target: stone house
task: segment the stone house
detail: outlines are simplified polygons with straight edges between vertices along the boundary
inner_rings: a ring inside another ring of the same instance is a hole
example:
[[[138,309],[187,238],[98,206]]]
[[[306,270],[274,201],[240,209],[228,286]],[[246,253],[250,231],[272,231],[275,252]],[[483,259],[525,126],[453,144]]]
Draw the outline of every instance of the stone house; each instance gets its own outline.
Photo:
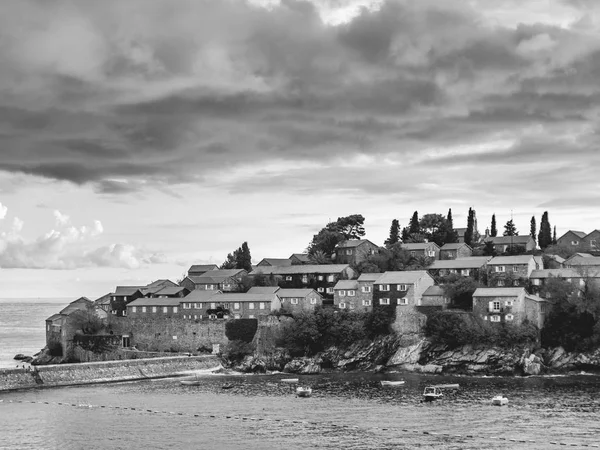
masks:
[[[143,294],[145,291],[144,297],[161,298],[177,298],[184,297],[191,292],[185,287],[176,285],[172,286],[160,287],[156,289],[148,290],[142,290]]]
[[[530,255],[517,255],[515,256],[501,256],[492,258],[488,263],[488,286],[493,287],[516,286],[525,286],[528,282],[530,276],[533,271],[543,269],[543,262],[541,258]]]
[[[434,259],[439,259],[440,252],[440,248],[436,243],[430,242],[432,243],[405,243],[401,244],[401,249],[408,251],[412,257],[425,257]]]
[[[374,284],[377,279],[381,276],[381,273],[362,273],[357,280],[358,284],[357,299],[359,304],[364,306],[368,311],[372,310],[373,304],[373,300]]]
[[[569,230],[559,238],[557,240],[557,245],[561,247],[575,251],[580,251],[583,247],[583,240],[586,236],[585,232],[573,230]]]
[[[117,286],[115,290],[111,295],[110,306],[110,313],[119,317],[125,316],[127,312],[127,305],[138,298],[143,297],[153,292],[158,291],[166,287],[178,286],[169,280],[158,280],[143,286]]]
[[[354,266],[366,260],[370,256],[378,253],[381,248],[370,241],[365,239],[360,240],[349,240],[343,241],[337,244],[332,257],[336,264],[349,264]]]
[[[446,295],[442,286],[435,285],[433,286],[429,286],[422,295],[421,306],[428,307],[435,307],[438,309],[447,309],[450,303],[450,298]]]
[[[381,274],[374,283],[373,304],[374,308],[391,305],[406,308],[413,308],[422,304],[422,298],[423,294],[429,287],[434,285],[434,279],[425,271],[391,271]]]
[[[321,265],[309,265],[275,266],[265,266],[257,267],[251,272],[250,276],[261,274],[275,276],[278,280],[279,287],[287,289],[306,288],[315,289],[326,301],[330,299],[330,304],[332,304],[334,290],[333,288],[339,279],[350,279],[354,278],[355,274],[354,270],[347,264],[325,264]]]
[[[588,234],[582,239],[582,243],[585,250],[586,251],[596,252],[600,252],[600,230],[595,229]]]
[[[308,254],[302,253],[293,253],[289,258],[293,265],[312,264],[312,262]]]
[[[600,281],[600,272],[596,271],[589,272],[570,268],[561,268],[559,269],[549,269],[535,270],[530,274],[531,288],[532,292],[546,298],[544,287],[547,286],[549,280],[554,279],[559,279],[572,284],[573,288],[582,288],[587,280],[592,280],[597,283]]]
[[[440,260],[451,260],[455,259],[471,257],[473,251],[471,247],[463,242],[464,243],[447,243],[441,247],[439,254]]]
[[[188,270],[187,276],[190,277],[202,276],[203,275],[207,272],[209,271],[218,270],[218,266],[215,264],[208,264],[204,265],[192,265]]]
[[[469,277],[479,281],[484,281],[487,269],[487,264],[493,258],[490,256],[483,256],[479,257],[469,257],[457,259],[445,260],[436,260],[427,268],[428,272],[438,280],[440,280],[451,275],[455,275]]]
[[[281,307],[292,313],[296,313],[304,311],[314,311],[316,307],[323,305],[323,297],[313,289],[300,289],[280,289],[275,292],[281,303]]]
[[[539,328],[542,328],[548,312],[549,304],[546,300],[536,295],[528,294],[524,288],[520,287],[518,288],[478,288],[473,295],[473,311],[474,315],[492,323],[512,323],[518,325],[522,324],[527,321],[535,325]]]
[[[111,311],[111,299],[114,294],[115,293],[108,293],[98,298],[98,299],[94,300],[94,304],[99,308],[103,309],[105,312],[110,313]]]
[[[515,248],[519,248],[526,252],[532,251],[536,249],[536,242],[531,236],[527,235],[528,236],[501,236],[491,237],[489,236],[485,238],[485,242],[492,242],[495,250],[499,254],[507,252],[511,247]]]
[[[220,290],[224,292],[235,292],[239,290],[241,279],[249,273],[243,269],[220,269],[210,271],[201,276],[187,277],[179,284],[191,291],[196,290],[210,290],[215,291]]]
[[[357,280],[340,280],[334,287],[334,307],[341,309],[346,309],[356,311],[372,311],[372,289],[367,296],[365,293],[361,293],[361,286]],[[380,276],[382,274],[376,274]]]
[[[564,262],[564,268],[574,268],[584,270],[595,270],[600,268],[600,257],[595,257],[588,254],[581,253],[577,253],[569,258]]]
[[[255,266],[290,266],[292,265],[292,261],[290,259],[278,258],[264,258]]]

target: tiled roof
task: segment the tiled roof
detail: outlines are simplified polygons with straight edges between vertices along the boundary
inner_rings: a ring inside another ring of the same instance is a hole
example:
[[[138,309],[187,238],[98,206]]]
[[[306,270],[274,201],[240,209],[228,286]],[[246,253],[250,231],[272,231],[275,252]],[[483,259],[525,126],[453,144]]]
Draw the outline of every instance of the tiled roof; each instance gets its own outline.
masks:
[[[465,246],[469,248],[471,247],[464,243],[445,243],[441,248],[441,250],[455,250],[459,249],[464,246]]]
[[[300,253],[295,253],[291,255],[289,259],[294,258],[294,257],[299,260],[303,262],[308,263],[310,262],[310,258],[308,254]]]
[[[146,286],[117,286],[113,295],[118,296],[127,296],[132,295],[137,291],[146,288]]]
[[[570,259],[565,263],[572,266],[600,266],[600,257],[579,257],[577,258]]]
[[[192,272],[204,272],[218,269],[218,266],[215,264],[207,264],[205,265],[193,265],[189,268],[188,273]]]
[[[201,276],[220,277],[232,277],[237,275],[244,271],[244,269],[219,269],[215,270],[212,270],[208,272]]]
[[[253,294],[273,294],[278,292],[282,289],[277,286],[255,286],[251,288],[250,288],[248,292],[246,293]]]
[[[286,275],[301,274],[333,274],[340,273],[350,267],[348,264],[333,264],[329,265],[325,264],[323,265],[294,265],[286,267],[276,266],[266,266],[256,267],[255,270],[250,274],[255,275],[259,273],[266,274]]]
[[[471,257],[448,260],[435,260],[429,267],[429,269],[437,270],[440,269],[474,269],[483,267],[486,263],[493,258],[488,256],[484,256],[482,257]]]
[[[486,242],[489,241],[493,242],[493,244],[498,245],[509,245],[513,244],[516,245],[523,244],[527,244],[533,238],[527,234],[523,236],[503,236],[489,237],[485,239]]]
[[[371,241],[364,239],[353,239],[349,240],[346,240],[341,242],[336,245],[336,248],[352,248],[357,247],[362,244],[368,242],[375,246]]]
[[[341,290],[341,289],[345,290],[350,289],[348,290],[358,289],[358,281],[356,280],[341,280],[336,283],[336,284],[333,289],[336,290]]]
[[[187,288],[179,286],[169,286],[162,288],[159,290],[152,293],[152,295],[176,295],[185,290],[187,290]]]
[[[110,304],[111,298],[114,294],[112,293],[108,293],[104,295],[95,300],[94,303],[97,305],[103,305]]]
[[[187,278],[191,281],[196,285],[203,284],[217,284],[221,283],[226,280],[232,278],[230,277],[219,277],[207,276],[201,275],[203,276],[188,276]]]
[[[46,319],[46,321],[52,321],[65,317],[62,314],[58,313],[56,314],[54,314]]]
[[[276,294],[259,294],[237,293],[224,293],[213,296],[210,301],[213,302],[271,302],[276,296]]]
[[[87,307],[95,305],[94,303],[86,297],[80,297],[80,298],[72,302],[60,311],[59,313],[63,315],[68,315],[75,311],[81,311],[87,309]]]
[[[518,255],[514,256],[501,256],[495,257],[490,260],[488,264],[491,265],[508,265],[512,264],[516,265],[523,264],[527,264],[533,259],[534,259],[533,255]]]
[[[138,298],[132,302],[127,305],[127,307],[136,306],[179,306],[179,304],[185,300],[182,298]]]
[[[530,276],[531,279],[543,279],[552,277],[571,278],[581,278],[584,276],[574,269],[564,268],[560,268],[558,269],[553,269],[533,270]]]
[[[425,292],[424,291],[423,296],[445,296],[445,294],[444,290],[441,286],[435,285],[436,286],[431,286],[427,288]]]
[[[177,284],[167,279],[160,279],[151,283],[146,286],[148,288],[157,287],[176,286],[177,286]]]
[[[271,266],[291,266],[293,262],[289,259],[281,258],[262,258],[264,259],[259,262],[260,265],[262,262],[266,262]]]
[[[526,291],[523,287],[517,288],[505,287],[507,288],[477,288],[475,292],[473,293],[473,297],[515,297],[520,295]]]
[[[186,296],[180,299],[183,302],[199,302],[206,301],[211,298],[221,293],[221,291],[199,290],[193,290]]]
[[[429,242],[427,243],[405,243],[401,244],[401,248],[403,249],[410,250],[424,250],[429,248],[433,246],[440,248],[433,242]]]
[[[316,293],[317,292],[312,289],[280,289],[280,290],[276,292],[276,295],[281,298],[300,297],[305,297],[314,292]],[[319,295],[320,297],[320,294],[316,294]]]
[[[587,233],[580,231],[573,230],[569,230],[570,232],[574,234],[580,238],[584,238],[587,234]]]
[[[431,276],[425,271],[389,271],[382,274],[375,282],[375,284],[413,284],[422,278]]]
[[[379,273],[363,273],[358,277],[358,281],[361,282],[367,282],[371,281],[372,282],[376,281],[383,274]]]
[[[195,284],[216,284],[221,283],[230,278],[234,277],[239,274],[244,270],[242,269],[228,269],[226,270],[219,270],[209,271],[202,275],[198,276],[188,276],[187,278]]]

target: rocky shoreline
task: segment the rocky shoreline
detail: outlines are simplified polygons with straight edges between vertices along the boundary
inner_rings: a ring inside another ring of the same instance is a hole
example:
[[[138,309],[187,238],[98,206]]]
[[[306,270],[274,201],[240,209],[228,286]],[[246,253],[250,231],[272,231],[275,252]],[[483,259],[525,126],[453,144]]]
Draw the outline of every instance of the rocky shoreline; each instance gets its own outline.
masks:
[[[247,373],[263,373],[269,371],[279,371],[298,374],[314,374],[330,371],[368,371],[381,372],[403,370],[420,373],[441,374],[520,376],[567,373],[577,371],[600,372],[600,349],[587,353],[570,353],[561,348],[546,349],[530,346],[518,346],[507,348],[471,345],[452,349],[442,345],[435,345],[422,336],[389,336],[370,342],[357,343],[346,349],[330,348],[311,357],[292,358],[282,349],[275,349],[268,353],[249,355],[239,363],[223,362],[233,369]]]

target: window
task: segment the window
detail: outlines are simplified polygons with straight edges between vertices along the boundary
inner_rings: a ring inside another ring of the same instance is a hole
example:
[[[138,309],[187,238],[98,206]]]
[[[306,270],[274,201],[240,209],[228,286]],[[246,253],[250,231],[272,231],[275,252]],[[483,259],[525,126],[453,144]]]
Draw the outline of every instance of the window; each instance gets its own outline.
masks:
[[[428,252],[428,256],[431,257],[435,257],[435,251],[433,250],[429,250]]]
[[[303,275],[302,278],[302,282],[304,283],[308,283],[308,275]]]
[[[514,280],[513,282],[513,286],[519,286],[519,282],[518,280]]]
[[[223,289],[229,289],[231,288],[231,284],[227,283],[229,284],[223,284]]]
[[[413,257],[417,256],[416,255],[416,251],[410,251],[410,255]]]
[[[450,269],[449,272],[451,274],[456,274],[457,272],[457,270],[455,269]]]
[[[326,291],[329,294],[333,294],[334,292],[334,291],[333,287],[328,287]]]
[[[322,281],[324,280],[324,276],[322,275],[318,275],[318,281]]]
[[[317,304],[317,299],[315,298],[311,298],[310,300],[310,304],[314,305]]]
[[[344,302],[340,302],[342,303],[338,303],[340,304],[338,305],[340,309],[344,309],[346,308],[346,304]]]
[[[574,241],[571,241],[571,245],[575,246],[579,245],[579,241],[575,240],[572,240]]]
[[[124,317],[127,316],[127,311],[125,310],[124,309],[123,314]]]
[[[532,284],[537,286],[541,285],[541,280],[539,279],[532,279]]]
[[[513,272],[517,272],[519,271],[519,267],[517,266],[513,266],[512,268]]]
[[[211,304],[211,309],[215,309],[216,307],[216,303],[211,303],[210,306]]]
[[[352,255],[353,251],[352,253],[352,249],[347,249],[346,251],[346,255]]]
[[[317,287],[317,291],[320,293],[322,293],[326,290],[324,288],[320,287],[318,289]]]
[[[461,271],[461,275],[464,276],[469,276],[470,274],[470,270],[468,269],[462,269]]]
[[[362,292],[365,293],[370,293],[372,289],[371,286],[363,286],[362,288]]]
[[[390,299],[388,298],[381,298],[379,301],[380,305],[390,305]]]
[[[248,304],[248,308],[252,310],[256,307],[255,306],[253,302],[251,302]]]
[[[214,285],[210,284],[207,284],[206,286],[206,290],[214,290]]]
[[[157,308],[158,307],[154,306],[152,308],[152,313],[156,313],[157,312]]]
[[[340,290],[339,292],[339,296],[342,297],[344,297],[346,295],[346,291],[344,290]]]
[[[197,303],[194,303],[194,307],[195,309],[199,309],[201,308],[201,304]]]
[[[407,291],[407,286],[404,284],[399,284],[401,285],[397,285],[397,289],[400,291]]]
[[[173,309],[173,313],[177,313],[178,311],[178,307],[174,306]]]
[[[189,303],[183,303],[182,305],[182,309],[188,309],[189,307]]]
[[[348,290],[347,293],[347,295],[351,297],[355,296],[356,292],[355,290]]]
[[[177,340],[177,336],[175,335],[173,336],[172,337],[173,340]]]
[[[296,305],[298,304],[298,298],[291,298],[291,304]]]
[[[234,314],[234,319],[239,319],[241,318],[240,314]]]
[[[144,305],[142,308],[142,312],[144,312],[144,314],[147,310],[147,309]]]
[[[490,311],[495,312],[499,312],[500,310],[500,301],[493,301],[491,302],[490,303]]]
[[[163,313],[167,313],[168,311],[168,307],[164,306],[166,307],[163,307]]]
[[[380,285],[379,288],[380,291],[389,291],[390,289],[390,285]]]
[[[514,302],[512,300],[509,300],[505,301],[505,306],[513,306]]]
[[[505,272],[505,266],[495,266],[495,271],[498,272]]]
[[[254,315],[250,315],[248,316],[250,319],[254,319],[256,317]]]
[[[497,286],[501,287],[505,286],[504,280],[498,280],[497,282]]]
[[[132,312],[137,312],[137,307],[135,306],[132,307]]]
[[[590,240],[590,247],[592,248],[596,248],[597,246],[597,240]]]
[[[183,319],[186,319],[187,317],[187,315],[185,314],[183,314]]]
[[[506,321],[512,321],[514,320],[514,316],[511,314],[507,314],[505,317]]]
[[[399,298],[398,301],[398,305],[408,305],[408,303],[407,298],[403,297],[405,298]]]
[[[333,275],[328,275],[327,280],[329,282],[334,282],[335,278],[335,276]]]
[[[362,306],[371,306],[371,300],[363,300],[362,304],[364,305]]]
[[[266,306],[264,305],[266,305],[265,302],[260,302],[259,305],[259,309],[264,310]]]
[[[240,303],[236,302],[233,305],[233,309],[238,310],[240,309]]]
[[[288,281],[292,281],[293,277],[292,279],[292,276],[289,276],[289,275],[285,277],[285,280]]]
[[[194,315],[194,320],[197,320],[198,319],[198,315]],[[200,317],[201,319],[201,316]]]
[[[493,322],[500,322],[501,320],[500,316],[496,315],[494,315],[490,317],[490,321]]]

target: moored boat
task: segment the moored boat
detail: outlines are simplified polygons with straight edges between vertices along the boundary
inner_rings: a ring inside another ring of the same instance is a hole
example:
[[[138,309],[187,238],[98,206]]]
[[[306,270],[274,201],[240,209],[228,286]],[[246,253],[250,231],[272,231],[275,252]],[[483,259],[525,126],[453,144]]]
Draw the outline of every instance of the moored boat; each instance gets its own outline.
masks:
[[[180,383],[183,385],[189,385],[194,386],[202,384],[200,383],[202,382],[198,379],[185,379],[180,381]]]
[[[298,383],[299,381],[299,379],[297,378],[288,378],[284,379],[279,380],[284,383]]]
[[[505,397],[503,397],[500,395],[496,396],[492,399],[492,404],[496,406],[503,406],[508,404],[508,399]]]
[[[400,386],[405,384],[405,381],[390,381],[384,380],[380,382],[381,384],[381,386]]]
[[[296,396],[301,397],[310,397],[312,393],[312,389],[309,387],[303,387],[301,386],[296,388]]]
[[[429,402],[443,398],[443,394],[439,388],[435,386],[427,386],[424,390],[423,395],[425,402]]]

